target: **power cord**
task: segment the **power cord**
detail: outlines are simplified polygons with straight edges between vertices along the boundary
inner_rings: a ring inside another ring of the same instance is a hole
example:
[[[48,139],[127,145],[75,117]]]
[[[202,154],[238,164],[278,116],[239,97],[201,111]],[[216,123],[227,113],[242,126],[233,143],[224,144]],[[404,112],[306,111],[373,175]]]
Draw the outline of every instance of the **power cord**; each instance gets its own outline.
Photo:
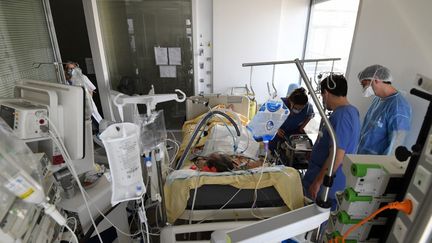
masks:
[[[405,199],[404,201],[400,202],[393,202],[386,205],[380,208],[370,215],[348,229],[343,236],[338,236],[333,239],[329,239],[329,243],[345,243],[345,241],[351,233],[361,226],[366,223],[370,220],[374,218],[380,213],[386,210],[391,209],[395,209],[399,211],[401,211],[408,215],[411,214],[413,206],[411,200],[409,199]]]
[[[260,176],[254,190],[254,199],[253,203],[251,207],[251,214],[255,217],[259,219],[263,219],[263,218],[256,215],[255,215],[254,211],[253,211],[256,205],[256,202],[258,197],[257,193],[258,187],[262,179],[263,174],[265,165],[267,160],[268,150],[267,148],[266,151],[263,163],[260,170]]]
[[[49,121],[50,127],[49,134],[51,138],[57,146],[62,154],[65,160],[66,164],[72,175],[76,181],[79,188],[83,196],[84,201],[91,220],[92,224],[95,228],[95,230],[98,236],[99,241],[102,243],[103,241],[98,231],[92,215],[90,211],[87,199],[85,198],[84,191],[85,191],[83,187],[82,186],[74,167],[72,163],[72,160],[63,143],[63,142],[58,139],[60,133],[59,133],[54,124],[47,116],[43,117]],[[54,133],[51,131],[52,129]]]

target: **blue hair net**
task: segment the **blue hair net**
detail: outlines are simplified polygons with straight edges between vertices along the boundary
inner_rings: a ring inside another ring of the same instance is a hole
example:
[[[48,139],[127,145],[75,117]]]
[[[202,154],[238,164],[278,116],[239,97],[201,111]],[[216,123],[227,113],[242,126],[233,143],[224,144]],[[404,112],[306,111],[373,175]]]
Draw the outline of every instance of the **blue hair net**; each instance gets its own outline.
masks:
[[[299,85],[296,83],[291,83],[288,88],[287,96],[289,96],[295,89],[299,88]]]

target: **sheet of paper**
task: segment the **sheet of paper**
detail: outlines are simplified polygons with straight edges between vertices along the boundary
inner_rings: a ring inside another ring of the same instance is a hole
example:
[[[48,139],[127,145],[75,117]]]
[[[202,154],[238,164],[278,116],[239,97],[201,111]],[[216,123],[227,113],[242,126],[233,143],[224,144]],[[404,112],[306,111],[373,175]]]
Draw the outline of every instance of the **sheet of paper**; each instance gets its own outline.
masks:
[[[154,47],[155,57],[156,65],[168,65],[168,59],[167,48],[158,47]]]
[[[160,70],[160,77],[163,78],[176,78],[176,66],[159,66]]]
[[[169,62],[170,65],[181,65],[181,48],[177,47],[173,47],[175,48],[168,48]]]

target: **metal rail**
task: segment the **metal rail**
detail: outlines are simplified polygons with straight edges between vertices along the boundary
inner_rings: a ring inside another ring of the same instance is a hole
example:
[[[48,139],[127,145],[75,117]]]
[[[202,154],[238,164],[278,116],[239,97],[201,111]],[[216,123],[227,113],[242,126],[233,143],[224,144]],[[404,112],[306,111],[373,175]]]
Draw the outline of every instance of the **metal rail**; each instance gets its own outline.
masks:
[[[265,62],[247,63],[243,63],[242,66],[245,67],[263,66],[270,65],[288,64],[292,64],[296,63],[296,60],[297,60],[301,63],[309,63],[313,62],[318,63],[316,62],[334,61],[338,61],[342,59],[340,58],[324,58],[322,59],[309,59],[299,60],[299,59],[285,61],[279,61]]]
[[[306,85],[318,110],[327,128],[332,141],[333,147],[332,145],[331,163],[327,174],[329,178],[331,178],[333,174],[333,170],[335,162],[336,156],[336,144],[337,146],[335,132],[329,120],[326,115],[324,110],[320,103],[320,102],[314,91],[310,81],[299,59],[295,59],[294,61],[299,71],[301,76],[305,82]],[[330,191],[330,187],[324,185],[324,193],[320,195],[323,202],[327,202],[328,196]]]
[[[299,60],[299,59],[284,61],[258,62],[254,63],[243,63],[242,66],[245,67],[264,66],[268,65],[291,64],[296,64],[298,70],[301,76],[305,82],[306,86],[309,91],[316,106],[328,130],[333,145],[332,149],[331,158],[331,163],[327,175],[330,179],[333,175],[333,171],[335,163],[336,155],[336,138],[334,130],[329,120],[326,115],[324,110],[318,98],[315,93],[311,83],[302,65],[302,64],[307,63],[316,63],[317,66],[319,62],[325,62],[330,61],[334,63],[334,61],[342,60],[340,58],[324,58],[322,59],[309,59]],[[330,187],[324,185],[324,191],[319,195],[323,202],[327,202],[329,193],[330,191]]]

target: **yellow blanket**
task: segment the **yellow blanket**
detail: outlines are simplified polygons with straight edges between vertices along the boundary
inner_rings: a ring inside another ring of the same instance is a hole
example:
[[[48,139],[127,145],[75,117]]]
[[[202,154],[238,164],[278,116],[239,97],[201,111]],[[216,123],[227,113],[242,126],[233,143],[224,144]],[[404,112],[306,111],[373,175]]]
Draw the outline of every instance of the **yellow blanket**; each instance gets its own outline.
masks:
[[[168,180],[164,187],[166,208],[167,210],[168,222],[173,223],[183,213],[186,208],[190,194],[190,190],[203,185],[230,185],[240,189],[255,189],[261,173],[256,173],[254,174],[232,175],[215,176],[205,175],[199,176],[198,181],[196,176],[191,177],[184,179],[176,179],[172,181]],[[294,168],[280,166],[282,171],[278,171],[274,168],[268,172],[264,172],[261,181],[259,182],[258,189],[273,186],[277,191],[287,207],[291,210],[304,206],[302,186],[299,174]],[[259,172],[261,168],[258,168],[254,170]]]
[[[186,178],[180,178],[172,180],[176,174],[186,172],[191,164],[190,160],[186,160],[183,166],[186,170],[175,171],[168,177],[164,187],[168,221],[172,223],[183,213],[186,207],[190,190],[206,184],[213,185],[230,185],[240,189],[255,189],[259,179],[260,173],[250,174],[240,174],[232,173],[235,175],[206,175],[203,172],[197,181],[197,176]],[[283,172],[273,168],[265,168],[264,173],[258,186],[258,189],[268,187],[273,185],[285,203],[290,210],[296,209],[303,206],[303,194],[301,180],[299,174],[295,169],[288,167],[278,167],[282,168]],[[178,157],[182,154],[196,126],[201,120],[205,114],[204,114],[192,120],[186,121],[182,128],[183,134],[183,140],[179,150]],[[217,124],[221,124],[228,121],[222,117],[212,117],[209,121],[205,129],[210,132],[213,127]],[[243,126],[246,126],[249,121],[247,117],[237,113],[238,116]],[[207,137],[202,137],[196,146],[204,146]],[[213,109],[226,108],[222,105],[219,105]],[[233,114],[227,113],[234,119]],[[261,171],[258,167],[256,170]]]

